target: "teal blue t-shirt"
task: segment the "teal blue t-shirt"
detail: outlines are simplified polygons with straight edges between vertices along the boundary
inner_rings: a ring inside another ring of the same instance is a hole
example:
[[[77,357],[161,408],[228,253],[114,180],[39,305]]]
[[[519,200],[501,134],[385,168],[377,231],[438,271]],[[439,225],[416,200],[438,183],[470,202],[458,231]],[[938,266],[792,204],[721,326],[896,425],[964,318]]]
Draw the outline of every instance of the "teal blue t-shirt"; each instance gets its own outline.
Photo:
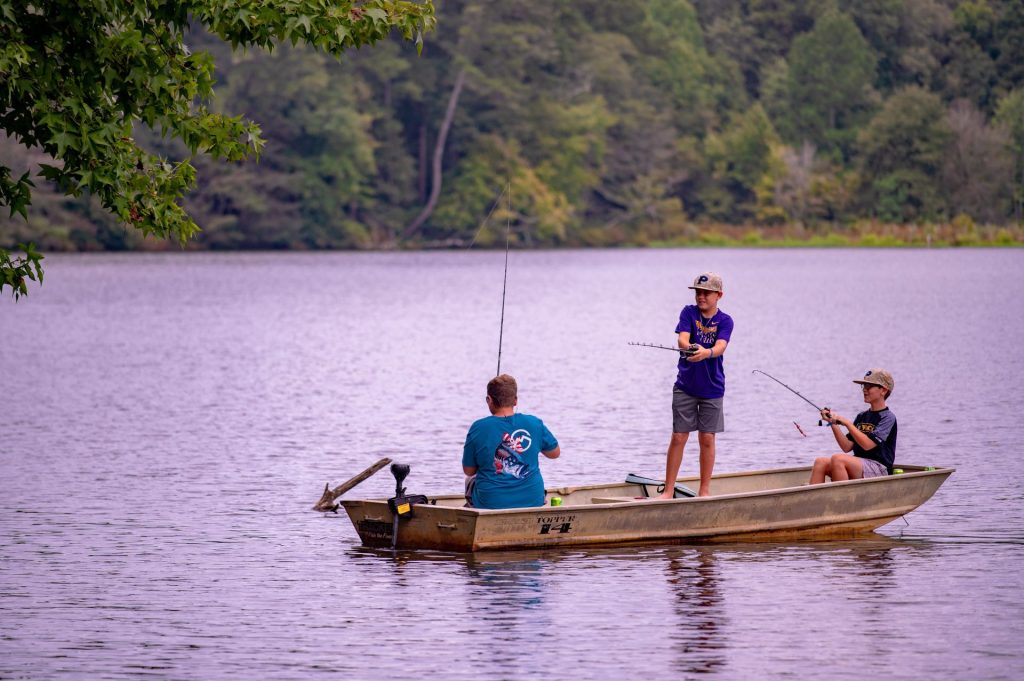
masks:
[[[462,461],[464,466],[473,466],[477,468],[476,484],[472,499],[473,507],[495,509],[540,506],[544,505],[544,483],[539,467],[539,456],[542,451],[551,451],[558,446],[557,440],[539,418],[524,414],[514,414],[506,417],[488,416],[473,423],[467,434]]]

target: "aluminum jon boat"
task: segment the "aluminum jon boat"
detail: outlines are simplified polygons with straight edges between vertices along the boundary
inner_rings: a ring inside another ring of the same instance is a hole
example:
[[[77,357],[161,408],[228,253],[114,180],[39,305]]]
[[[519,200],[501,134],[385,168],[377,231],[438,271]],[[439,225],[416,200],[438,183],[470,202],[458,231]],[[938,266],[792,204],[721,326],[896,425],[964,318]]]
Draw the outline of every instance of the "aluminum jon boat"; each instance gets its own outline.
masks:
[[[661,484],[657,481],[589,485],[546,489],[546,503],[558,496],[562,505],[500,510],[464,508],[465,496],[409,497],[414,503],[390,503],[387,499],[341,501],[364,546],[468,552],[502,549],[687,542],[853,538],[864,535],[912,511],[927,501],[956,469],[898,464],[904,474],[807,486],[811,467],[774,469],[713,475],[710,497],[652,500]],[[678,483],[696,485],[698,478],[680,478]]]

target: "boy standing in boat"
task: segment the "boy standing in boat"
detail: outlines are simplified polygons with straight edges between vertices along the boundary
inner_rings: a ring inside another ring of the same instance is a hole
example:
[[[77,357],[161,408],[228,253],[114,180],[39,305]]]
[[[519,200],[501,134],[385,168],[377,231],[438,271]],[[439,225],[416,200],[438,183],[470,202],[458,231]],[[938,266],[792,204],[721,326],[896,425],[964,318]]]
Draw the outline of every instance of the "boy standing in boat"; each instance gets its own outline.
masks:
[[[517,402],[517,384],[514,378],[505,373],[489,380],[486,401],[491,415],[473,423],[467,434],[462,461],[464,472],[467,476],[467,499],[473,507],[492,509],[543,506],[545,502],[545,488],[539,465],[539,453],[552,460],[561,455],[558,442],[540,419],[534,416],[514,413]]]
[[[871,369],[865,373],[864,378],[852,381],[862,386],[864,401],[870,405],[870,409],[857,415],[854,422],[827,409],[822,409],[821,416],[830,423],[833,434],[843,452],[834,454],[830,457],[818,457],[813,464],[809,484],[823,483],[827,475],[833,481],[875,477],[893,474],[897,436],[897,420],[885,403],[894,388],[894,382],[890,373],[884,369]],[[848,431],[845,436],[841,430],[844,426]]]
[[[724,294],[721,276],[711,272],[706,272],[698,276],[690,288],[695,291],[695,305],[687,305],[682,309],[676,329],[680,354],[677,377],[673,392],[673,431],[667,455],[665,492],[658,498],[671,499],[674,494],[674,483],[678,476],[686,443],[691,432],[698,431],[700,479],[699,496],[708,496],[715,459],[715,435],[724,430],[724,410],[725,379],[723,356],[733,331],[733,319],[717,307]]]

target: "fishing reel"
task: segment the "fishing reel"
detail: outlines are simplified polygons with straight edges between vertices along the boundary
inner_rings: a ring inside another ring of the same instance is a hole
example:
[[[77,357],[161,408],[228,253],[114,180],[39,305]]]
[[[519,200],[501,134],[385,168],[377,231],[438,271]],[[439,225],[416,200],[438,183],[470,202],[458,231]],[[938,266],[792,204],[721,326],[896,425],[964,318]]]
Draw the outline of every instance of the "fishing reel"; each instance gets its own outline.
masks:
[[[684,348],[682,348],[678,351],[681,357],[686,358],[692,356],[698,352],[701,348],[701,346],[695,343],[693,343]]]

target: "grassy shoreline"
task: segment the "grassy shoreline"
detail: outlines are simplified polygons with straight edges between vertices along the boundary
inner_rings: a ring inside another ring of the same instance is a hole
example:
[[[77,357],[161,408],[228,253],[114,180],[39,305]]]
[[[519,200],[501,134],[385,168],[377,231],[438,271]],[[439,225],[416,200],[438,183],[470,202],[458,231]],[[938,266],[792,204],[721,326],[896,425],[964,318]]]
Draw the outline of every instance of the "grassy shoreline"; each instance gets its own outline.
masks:
[[[808,227],[795,224],[775,225],[741,225],[688,223],[672,225],[643,225],[629,232],[621,229],[605,230],[593,228],[559,243],[535,242],[530,248],[898,248],[1024,248],[1024,225],[978,225],[965,218],[959,218],[949,223],[912,225],[860,222],[849,225],[823,225]],[[273,247],[254,245],[226,248],[221,244],[204,244],[201,237],[184,245],[141,235],[133,230],[124,230],[123,239],[104,243],[64,229],[31,230],[23,223],[14,229],[0,221],[0,247],[13,252],[18,242],[32,242],[43,252],[81,252],[254,251],[271,250],[294,251],[327,250],[366,251],[456,250],[468,247],[468,241],[458,238],[397,244],[373,243],[354,248],[310,248],[303,244]],[[477,241],[475,248],[504,248],[504,238],[493,242]],[[522,247],[513,233],[512,247]]]
[[[665,239],[653,240],[644,245],[660,247],[701,247],[796,248],[802,247],[825,248],[946,248],[969,247],[1002,248],[1024,247],[1024,225],[1006,226],[978,225],[968,220],[959,219],[950,223],[926,225],[902,225],[868,222],[859,223],[846,227],[834,227],[830,230],[818,228],[806,228],[798,225],[756,226],[711,225],[698,227],[696,232]]]

